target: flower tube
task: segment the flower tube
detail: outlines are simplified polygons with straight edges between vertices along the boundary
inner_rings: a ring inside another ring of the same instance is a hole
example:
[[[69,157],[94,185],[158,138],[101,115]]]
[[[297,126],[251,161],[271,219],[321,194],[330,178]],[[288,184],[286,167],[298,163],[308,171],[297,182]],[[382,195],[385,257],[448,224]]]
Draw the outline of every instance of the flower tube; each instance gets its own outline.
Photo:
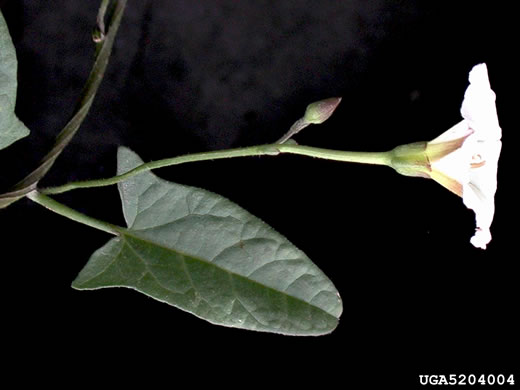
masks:
[[[497,186],[497,175],[498,161],[501,149],[501,133],[495,103],[495,95],[490,86],[486,64],[479,64],[472,69],[469,75],[470,84],[465,93],[461,109],[463,120],[432,141],[399,146],[392,151],[392,165],[400,174],[431,178],[462,198],[465,205],[475,212],[476,230],[470,242],[476,247],[484,249],[491,239],[490,228],[495,211],[494,198]]]

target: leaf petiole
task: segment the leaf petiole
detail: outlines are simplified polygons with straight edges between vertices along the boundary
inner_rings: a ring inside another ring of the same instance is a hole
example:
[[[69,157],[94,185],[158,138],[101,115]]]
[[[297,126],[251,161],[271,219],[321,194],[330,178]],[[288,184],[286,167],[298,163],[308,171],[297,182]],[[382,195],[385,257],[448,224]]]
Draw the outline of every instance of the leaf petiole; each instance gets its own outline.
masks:
[[[56,201],[48,196],[37,191],[33,191],[25,195],[30,199],[36,203],[58,214],[80,223],[81,223],[99,230],[115,235],[119,235],[125,228],[105,222],[88,216],[68,207],[65,205]]]

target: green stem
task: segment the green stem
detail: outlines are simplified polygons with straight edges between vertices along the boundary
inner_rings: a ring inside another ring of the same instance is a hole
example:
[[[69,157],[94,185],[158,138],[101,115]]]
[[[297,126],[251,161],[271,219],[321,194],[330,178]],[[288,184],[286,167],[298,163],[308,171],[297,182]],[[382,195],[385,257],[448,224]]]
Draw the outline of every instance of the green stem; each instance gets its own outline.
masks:
[[[72,182],[64,185],[40,190],[44,194],[57,194],[80,188],[84,188],[101,187],[116,184],[140,173],[151,170],[185,163],[228,158],[254,156],[289,154],[294,154],[338,161],[370,164],[383,165],[389,165],[391,157],[389,152],[353,152],[333,150],[297,145],[275,144],[264,145],[191,154],[149,162],[141,165],[126,173],[109,178],[85,181]]]
[[[100,43],[97,44],[95,60],[92,69],[84,87],[81,97],[72,117],[59,134],[52,149],[46,154],[35,169],[19,182],[8,192],[0,195],[0,208],[6,207],[30,192],[36,189],[38,182],[44,177],[78,130],[89,111],[104,75],[112,49],[115,38],[126,6],[127,0],[117,0],[114,4],[108,27],[108,31]],[[104,18],[109,4],[109,0],[103,0],[99,11],[98,18]]]
[[[285,153],[301,155],[337,161],[356,163],[390,166],[391,160],[391,152],[368,152],[346,151],[326,149],[299,145],[287,145],[283,144],[277,146],[281,153]]]
[[[285,143],[287,141],[299,132],[311,124],[304,119],[306,118],[301,118],[295,122],[291,127],[287,133],[279,139],[276,143],[281,144]]]
[[[26,195],[31,200],[58,214],[75,221],[97,229],[111,234],[118,235],[124,230],[124,228],[90,217],[70,208],[63,204],[58,202],[44,194],[37,191],[33,191]]]
[[[102,0],[102,2],[98,11],[97,20],[97,27],[101,35],[101,37],[103,40],[106,33],[104,20],[105,16],[110,0]]]

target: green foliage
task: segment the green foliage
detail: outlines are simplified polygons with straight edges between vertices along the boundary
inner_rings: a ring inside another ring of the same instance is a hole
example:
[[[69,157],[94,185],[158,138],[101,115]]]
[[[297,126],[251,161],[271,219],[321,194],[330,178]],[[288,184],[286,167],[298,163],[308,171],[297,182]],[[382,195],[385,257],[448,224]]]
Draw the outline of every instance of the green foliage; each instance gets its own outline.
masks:
[[[297,335],[315,335],[329,333],[336,327],[342,310],[342,304],[337,291],[330,280],[314,265],[306,255],[266,224],[227,199],[204,190],[164,181],[149,171],[118,184],[128,230],[122,229],[121,234],[96,251],[72,285],[78,289],[94,289],[106,287],[129,287],[194,314],[216,324],[247,329]],[[122,174],[143,163],[140,158],[128,149],[121,148],[118,155],[118,173]]]
[[[342,310],[342,302],[333,284],[306,255],[266,224],[225,198],[204,190],[164,181],[149,171],[143,172],[142,160],[128,149],[120,148],[118,156],[118,174],[131,173],[125,176],[64,187],[69,189],[118,183],[127,228],[116,226],[84,215],[56,201],[37,188],[39,182],[46,174],[73,137],[86,117],[104,74],[127,0],[103,0],[98,12],[97,27],[93,37],[96,44],[95,62],[73,116],[58,136],[54,145],[30,173],[7,192],[0,195],[0,209],[25,197],[61,215],[117,236],[95,252],[73,283],[75,289],[95,289],[107,287],[128,287],[189,312],[212,323],[231,327],[293,335],[317,335],[330,333],[337,326]],[[15,115],[17,60],[5,21],[0,13],[0,150],[30,133]],[[192,161],[253,155],[274,155],[285,152],[323,157],[317,149],[276,144],[210,153],[203,153],[160,161],[146,169]],[[109,25],[105,29],[105,15]]]
[[[13,44],[4,17],[0,11],[0,149],[3,149],[20,139],[28,135],[29,131],[25,125],[18,119],[14,112],[16,102],[17,88],[17,59]]]

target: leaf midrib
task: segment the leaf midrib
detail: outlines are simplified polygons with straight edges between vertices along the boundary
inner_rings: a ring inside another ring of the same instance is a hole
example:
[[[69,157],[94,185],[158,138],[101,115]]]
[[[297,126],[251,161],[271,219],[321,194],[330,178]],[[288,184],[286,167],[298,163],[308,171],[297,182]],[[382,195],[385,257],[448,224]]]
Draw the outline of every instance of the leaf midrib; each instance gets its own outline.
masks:
[[[323,308],[301,298],[290,294],[285,291],[280,290],[274,287],[266,285],[260,282],[229,270],[201,257],[185,253],[182,251],[173,249],[140,236],[133,234],[131,229],[122,229],[120,238],[124,240],[123,244],[130,246],[135,252],[135,250],[126,240],[126,236],[128,236],[135,240],[159,247],[170,252],[180,254],[181,256],[190,258],[223,271],[230,275],[232,277],[239,279],[243,279],[251,283],[287,296],[311,306],[336,319],[338,318]],[[138,256],[145,266],[147,271],[153,274],[148,265],[140,256]],[[325,291],[327,290],[320,290],[318,294]],[[317,294],[313,296],[313,298],[318,295]],[[237,297],[236,293],[234,297]]]

